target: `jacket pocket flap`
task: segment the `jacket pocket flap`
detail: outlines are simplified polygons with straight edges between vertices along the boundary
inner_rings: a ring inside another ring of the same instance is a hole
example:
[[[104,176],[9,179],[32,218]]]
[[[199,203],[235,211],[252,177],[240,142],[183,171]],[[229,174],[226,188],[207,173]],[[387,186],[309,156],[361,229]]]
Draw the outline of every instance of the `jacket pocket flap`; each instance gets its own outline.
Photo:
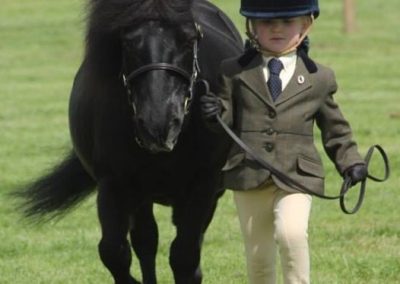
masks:
[[[313,161],[307,158],[299,156],[297,160],[298,164],[298,168],[303,172],[317,177],[324,178],[324,172],[322,164],[318,163],[317,161]]]
[[[245,153],[243,152],[239,152],[229,157],[229,158],[222,169],[222,171],[227,171],[232,169],[242,162],[243,161],[245,157]]]

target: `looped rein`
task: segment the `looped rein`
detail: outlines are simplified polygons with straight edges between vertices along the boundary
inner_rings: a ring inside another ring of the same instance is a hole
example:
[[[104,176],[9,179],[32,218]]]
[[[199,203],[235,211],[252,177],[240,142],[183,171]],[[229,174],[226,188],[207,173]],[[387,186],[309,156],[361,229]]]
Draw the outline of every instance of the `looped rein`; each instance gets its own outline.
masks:
[[[386,181],[389,177],[390,173],[389,161],[387,156],[383,148],[379,145],[372,145],[369,149],[365,157],[366,164],[368,169],[371,158],[375,149],[377,149],[381,156],[384,163],[384,167],[385,171],[383,178],[378,178],[373,176],[368,173],[367,178],[361,181],[359,192],[358,200],[352,210],[348,210],[345,204],[345,195],[351,187],[351,178],[348,176],[346,176],[341,188],[340,195],[340,206],[343,212],[347,214],[354,214],[360,209],[364,199],[366,190],[366,183],[368,178],[376,182],[382,182]]]
[[[247,153],[264,168],[281,181],[292,188],[297,191],[315,196],[322,199],[333,200],[340,199],[340,206],[343,212],[347,214],[354,214],[361,208],[365,195],[367,179],[364,179],[361,183],[358,200],[355,206],[350,210],[346,207],[344,199],[348,191],[352,185],[351,177],[346,176],[343,182],[339,196],[329,196],[317,193],[312,191],[301,184],[275,168],[263,159],[261,158],[238,137],[225,123],[220,116],[217,116],[217,121],[223,128],[228,135],[233,139],[235,143]],[[368,174],[367,178],[379,182],[384,182],[389,178],[390,172],[389,161],[385,152],[381,146],[377,145],[372,145],[369,149],[365,158],[366,164],[368,168],[374,150],[377,149],[381,155],[384,163],[385,173],[383,178],[378,178]]]

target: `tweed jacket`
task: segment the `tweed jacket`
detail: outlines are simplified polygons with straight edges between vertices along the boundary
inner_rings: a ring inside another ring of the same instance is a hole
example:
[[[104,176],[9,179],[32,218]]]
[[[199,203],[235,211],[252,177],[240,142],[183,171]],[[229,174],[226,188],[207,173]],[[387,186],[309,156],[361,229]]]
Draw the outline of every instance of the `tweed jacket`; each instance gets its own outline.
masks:
[[[307,58],[316,68],[311,73],[305,64],[304,57],[298,56],[294,74],[286,87],[276,101],[272,101],[262,70],[264,62],[261,54],[257,54],[245,67],[239,64],[238,58],[229,59],[222,64],[219,94],[223,106],[222,119],[233,128],[240,138],[260,156],[276,168],[298,182],[317,193],[324,193],[324,171],[321,159],[314,143],[314,122],[319,127],[324,148],[327,154],[341,174],[352,165],[365,162],[358,152],[356,143],[352,139],[352,132],[348,122],[344,118],[333,96],[337,89],[337,85],[333,71]],[[262,168],[246,153],[235,144],[230,149],[227,161],[223,169],[223,179],[225,188],[236,190],[247,190],[259,187],[268,180],[271,175],[269,171]],[[282,189],[293,192],[287,185],[272,175],[272,180]]]

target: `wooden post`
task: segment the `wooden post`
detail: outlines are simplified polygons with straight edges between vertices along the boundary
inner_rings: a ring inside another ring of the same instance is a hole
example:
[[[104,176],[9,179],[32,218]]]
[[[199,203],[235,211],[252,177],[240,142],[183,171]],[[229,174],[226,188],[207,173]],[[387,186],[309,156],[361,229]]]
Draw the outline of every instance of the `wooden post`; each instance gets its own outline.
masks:
[[[344,0],[343,4],[344,20],[344,32],[347,33],[351,33],[355,31],[356,29],[355,10],[355,0]]]

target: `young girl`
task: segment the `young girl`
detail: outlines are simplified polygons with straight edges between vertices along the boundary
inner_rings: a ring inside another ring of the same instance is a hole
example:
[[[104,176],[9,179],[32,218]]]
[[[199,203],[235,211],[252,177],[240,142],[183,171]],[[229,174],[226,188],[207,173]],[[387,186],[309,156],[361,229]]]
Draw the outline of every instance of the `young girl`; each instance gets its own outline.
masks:
[[[262,158],[297,182],[317,193],[324,193],[324,171],[320,157],[314,145],[313,128],[315,122],[320,129],[324,149],[342,176],[350,176],[354,184],[366,178],[367,172],[364,160],[359,155],[356,144],[352,139],[352,132],[333,97],[337,87],[333,71],[311,60],[303,49],[298,47],[307,35],[313,21],[319,14],[318,0],[241,0],[241,14],[247,18],[249,37],[258,52],[248,51],[239,58],[230,59],[222,64],[222,74],[218,96],[210,93],[201,98],[203,114],[208,123],[215,124],[215,115],[219,115],[231,126],[244,142],[254,150]],[[242,151],[237,145],[232,145],[224,170],[225,187],[233,190],[245,246],[249,283],[258,284],[275,283],[275,270],[276,248],[279,247],[284,283],[310,283],[310,267],[307,231],[312,198],[309,194],[300,193],[287,185],[262,167]]]

